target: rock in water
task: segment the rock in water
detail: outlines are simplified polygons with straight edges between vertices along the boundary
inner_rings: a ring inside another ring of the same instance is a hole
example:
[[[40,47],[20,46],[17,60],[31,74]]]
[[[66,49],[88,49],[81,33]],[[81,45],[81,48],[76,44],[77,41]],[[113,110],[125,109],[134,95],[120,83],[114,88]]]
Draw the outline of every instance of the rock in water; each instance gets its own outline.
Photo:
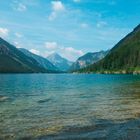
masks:
[[[3,102],[9,99],[9,97],[0,95],[0,102]]]
[[[42,99],[44,100],[39,100],[38,103],[43,103],[48,102],[52,99]]]

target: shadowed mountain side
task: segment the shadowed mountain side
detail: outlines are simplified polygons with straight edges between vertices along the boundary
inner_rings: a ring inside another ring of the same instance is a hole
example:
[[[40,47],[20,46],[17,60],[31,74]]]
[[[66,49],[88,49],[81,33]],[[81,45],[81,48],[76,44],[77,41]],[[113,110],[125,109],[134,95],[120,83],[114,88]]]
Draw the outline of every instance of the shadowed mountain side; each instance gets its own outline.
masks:
[[[14,46],[10,44],[6,41],[4,39],[0,38],[0,73],[46,73],[55,72],[57,71],[48,70],[50,69],[45,69],[44,67],[40,66],[40,64],[33,58],[26,55]]]
[[[45,58],[44,58],[41,56],[34,54],[27,50],[23,48],[18,49],[21,51],[26,55],[34,59],[39,63],[40,67],[42,67],[48,70],[51,70],[58,71],[58,68],[57,68],[49,61]]]

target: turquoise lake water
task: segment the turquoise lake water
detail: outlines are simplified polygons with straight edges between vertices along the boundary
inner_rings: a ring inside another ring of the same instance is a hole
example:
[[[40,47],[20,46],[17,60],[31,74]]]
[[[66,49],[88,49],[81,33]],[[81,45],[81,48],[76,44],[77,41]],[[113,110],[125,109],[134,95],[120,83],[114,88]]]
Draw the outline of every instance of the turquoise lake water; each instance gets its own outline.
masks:
[[[109,75],[67,74],[17,74],[9,75],[1,74],[0,77],[0,140],[24,140],[28,139],[47,140],[60,140],[67,139],[71,140],[106,139],[114,140],[140,139],[140,76],[132,75]]]

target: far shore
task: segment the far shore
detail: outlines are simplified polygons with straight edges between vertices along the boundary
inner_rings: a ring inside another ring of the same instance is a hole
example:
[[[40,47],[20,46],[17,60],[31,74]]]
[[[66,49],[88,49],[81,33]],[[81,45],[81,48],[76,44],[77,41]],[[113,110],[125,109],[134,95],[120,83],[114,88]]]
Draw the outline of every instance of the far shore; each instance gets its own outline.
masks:
[[[111,74],[118,75],[118,74],[127,75],[127,74],[134,75],[140,75],[140,71],[136,71],[128,72],[124,70],[122,71],[103,71],[99,72],[101,71],[95,72],[90,71],[92,72],[90,72],[86,71],[88,72],[83,72],[77,71],[79,72],[75,71],[77,72],[65,72],[51,73],[52,72],[46,73],[48,72],[44,73],[46,72],[41,73],[31,72],[3,72],[1,73],[0,71],[0,74],[4,74],[8,75],[9,74],[14,74],[12,75],[17,74],[24,74],[22,75],[27,74],[105,74],[103,75],[109,74],[107,75]]]
[[[73,72],[73,74],[84,74],[82,73],[89,74],[116,74],[114,75],[121,74],[125,74],[123,75],[127,74],[136,75],[140,75],[140,71],[136,71],[128,72],[124,70],[122,71],[106,71],[98,72],[100,71],[96,72]]]

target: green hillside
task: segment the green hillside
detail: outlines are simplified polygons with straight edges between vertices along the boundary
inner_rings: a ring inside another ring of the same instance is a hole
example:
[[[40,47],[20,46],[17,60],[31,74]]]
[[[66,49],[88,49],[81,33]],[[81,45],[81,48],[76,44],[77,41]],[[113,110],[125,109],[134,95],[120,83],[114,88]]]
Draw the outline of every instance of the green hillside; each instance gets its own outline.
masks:
[[[16,48],[16,47],[10,44],[1,38],[0,39],[0,73],[31,73],[36,72],[34,73],[45,72],[50,72],[45,69],[39,66],[38,62],[32,58],[27,56]]]
[[[79,72],[87,72],[104,73],[140,73],[140,25],[138,25],[133,31],[124,38],[117,44],[113,47],[109,53],[105,58],[98,62],[86,68],[80,70]]]

